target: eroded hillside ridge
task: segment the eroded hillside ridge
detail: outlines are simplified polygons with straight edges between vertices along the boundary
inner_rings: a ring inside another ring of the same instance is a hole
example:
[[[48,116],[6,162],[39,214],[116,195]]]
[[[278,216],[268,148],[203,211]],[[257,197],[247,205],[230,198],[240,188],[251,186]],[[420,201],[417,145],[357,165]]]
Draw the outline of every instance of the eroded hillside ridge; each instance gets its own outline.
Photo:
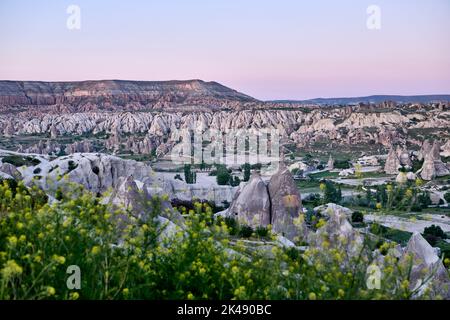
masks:
[[[450,112],[447,105],[437,107],[418,105],[414,106],[379,109],[361,106],[304,110],[258,110],[191,112],[88,112],[49,114],[45,113],[29,114],[27,112],[0,114],[0,134],[10,138],[15,150],[39,153],[53,153],[58,146],[60,138],[81,136],[84,141],[69,145],[66,153],[94,151],[89,139],[96,136],[102,136],[100,150],[127,150],[139,154],[145,154],[157,149],[159,155],[169,152],[178,141],[180,130],[192,130],[200,128],[216,130],[226,133],[231,130],[242,129],[248,130],[266,128],[278,129],[285,141],[293,143],[299,148],[323,142],[343,145],[352,145],[369,144],[383,146],[388,149],[394,144],[415,146],[420,147],[424,139],[433,138],[441,139],[444,144],[450,135]],[[38,135],[43,139],[39,145],[19,149],[21,145],[12,137]]]
[[[109,109],[114,110],[123,108],[130,110],[155,109],[188,106],[215,108],[232,108],[242,106],[248,103],[254,103],[258,100],[215,82],[207,82],[200,80],[172,81],[138,81],[106,80],[104,81],[57,82],[23,81],[0,81],[0,104],[5,112],[6,107],[13,107],[38,106],[57,106],[64,110],[81,111]]]

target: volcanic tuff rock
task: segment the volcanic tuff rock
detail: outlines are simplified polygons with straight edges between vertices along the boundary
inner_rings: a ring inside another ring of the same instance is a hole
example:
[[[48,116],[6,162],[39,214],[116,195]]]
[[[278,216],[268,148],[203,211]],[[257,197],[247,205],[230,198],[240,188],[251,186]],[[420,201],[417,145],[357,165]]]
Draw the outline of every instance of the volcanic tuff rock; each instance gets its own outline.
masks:
[[[325,225],[318,229],[315,233],[310,232],[308,236],[308,243],[312,246],[320,248],[324,248],[324,241],[332,248],[337,248],[346,252],[348,258],[361,254],[361,250],[364,238],[358,231],[354,229],[347,219],[348,213],[337,208],[330,208],[327,210],[328,220]]]
[[[427,154],[431,151],[432,146],[429,140],[427,139],[423,141],[421,148],[418,155],[418,160],[423,160]]]
[[[21,180],[22,176],[15,166],[9,163],[4,163],[0,162],[0,172],[2,172],[15,179]]]
[[[112,106],[125,106],[125,109],[149,109],[169,107],[189,106],[217,108],[238,107],[247,103],[255,103],[257,100],[215,82],[206,82],[199,80],[175,81],[137,81],[106,80],[102,81],[62,82],[16,81],[0,81],[0,105],[17,106],[22,105],[66,105],[74,107],[76,111],[87,111],[94,106],[98,109],[108,109]]]
[[[445,299],[450,299],[450,279],[447,271],[442,262],[436,254],[434,249],[430,245],[419,233],[414,233],[407,245],[404,256],[401,258],[402,263],[408,264],[407,255],[412,256],[413,262],[411,271],[410,290],[418,290],[417,296],[420,296],[426,289],[430,290],[433,297],[440,296]]]
[[[440,148],[442,149],[441,156],[446,157],[450,157],[450,140],[449,140]]]
[[[398,174],[398,169],[401,167],[399,158],[398,157],[396,150],[393,148],[391,148],[387,157],[384,169],[387,174]]]
[[[440,152],[440,145],[438,141],[434,141],[433,145],[429,151],[425,154],[424,159],[425,159],[422,167],[419,171],[422,179],[427,180],[431,180],[437,177],[445,176],[450,174],[450,171],[445,164],[441,161]]]
[[[358,112],[358,108],[313,109],[308,111],[303,109],[279,110],[262,110],[222,111],[188,112],[174,110],[141,112],[110,112],[44,112],[35,106],[32,110],[13,112],[14,107],[9,107],[0,116],[0,134],[7,136],[45,134],[55,137],[70,135],[83,135],[87,137],[99,134],[108,134],[110,139],[102,140],[108,150],[127,150],[140,153],[146,153],[157,148],[162,144],[168,142],[168,146],[162,147],[161,154],[173,145],[169,143],[177,141],[182,130],[204,129],[219,130],[226,133],[238,129],[256,130],[261,129],[278,129],[281,135],[301,147],[323,140],[328,140],[340,144],[379,144],[389,148],[392,144],[404,145],[409,134],[405,128],[410,128],[416,125],[418,121],[426,121],[428,114],[424,114],[413,121],[409,118],[395,112],[386,112],[379,116]],[[399,122],[403,127],[401,131],[398,127]],[[365,121],[366,116],[372,121]]]
[[[254,172],[251,177],[248,183],[242,186],[236,193],[232,203],[229,209],[229,213],[232,217],[236,217],[239,223],[248,225],[254,228],[261,226],[268,226],[271,222],[271,206],[270,197],[265,183],[257,172]]]
[[[272,176],[268,184],[268,189],[271,202],[271,222],[273,231],[274,231],[283,235],[289,239],[293,239],[297,236],[299,236],[299,231],[293,220],[297,218],[302,210],[301,197],[297,186],[290,171],[285,166],[283,162],[281,162],[277,173]]]
[[[168,199],[162,198],[158,200],[153,200],[153,195],[149,193],[148,188],[139,181],[134,180],[134,178],[131,174],[130,176],[120,177],[118,185],[107,198],[105,201],[111,205],[124,208],[131,212],[134,217],[145,220],[160,215],[181,226],[183,225],[184,219],[178,211],[174,210]],[[159,201],[159,205],[155,205],[155,201]],[[158,212],[152,212],[157,208]],[[137,186],[141,184],[141,189]]]
[[[285,166],[282,161],[277,172],[272,176],[267,184],[263,181],[258,173],[253,173],[249,182],[240,186],[229,208],[225,214],[236,219],[241,223],[254,227],[271,225],[273,231],[284,236],[289,240],[293,240],[298,236],[306,236],[307,232],[306,226],[302,223],[293,221],[300,216],[299,215],[302,210],[301,197],[291,173]]]
[[[216,205],[221,206],[225,202],[231,202],[238,187],[224,186],[204,186],[197,184],[189,184],[153,171],[151,167],[142,162],[131,160],[125,160],[118,157],[99,153],[78,153],[53,159],[47,156],[38,156],[31,154],[23,154],[0,150],[0,171],[24,181],[25,185],[37,184],[50,193],[54,193],[58,187],[66,184],[66,179],[61,180],[60,175],[67,175],[67,182],[70,182],[83,185],[86,189],[94,193],[104,194],[108,191],[116,190],[123,182],[124,178],[132,176],[134,181],[139,184],[139,190],[145,189],[150,194],[168,198],[174,200],[190,201],[195,198],[201,200],[213,201]],[[36,165],[24,166],[17,168],[10,164],[1,162],[2,157],[12,154],[21,157],[31,157],[37,159],[40,163]],[[36,177],[43,177],[36,181]]]

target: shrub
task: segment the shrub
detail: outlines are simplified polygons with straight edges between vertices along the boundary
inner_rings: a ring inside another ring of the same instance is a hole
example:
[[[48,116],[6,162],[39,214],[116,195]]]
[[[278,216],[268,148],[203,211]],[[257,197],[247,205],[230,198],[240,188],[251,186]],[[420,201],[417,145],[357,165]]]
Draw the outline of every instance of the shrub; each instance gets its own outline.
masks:
[[[187,164],[185,164],[184,169],[185,182],[188,184],[192,184],[196,183],[196,173],[191,170],[191,165]]]
[[[216,177],[218,185],[226,185],[230,184],[231,176],[230,172],[228,170],[225,166],[221,165],[217,166],[217,177]]]
[[[146,202],[151,214],[146,217],[136,217],[123,208],[114,209],[105,205],[97,198],[79,187],[67,188],[61,201],[50,204],[36,201],[35,192],[39,193],[39,189],[3,181],[0,190],[0,299],[186,299],[307,299],[313,296],[318,299],[409,299],[412,294],[407,286],[402,285],[408,278],[409,266],[400,265],[396,259],[386,259],[380,267],[383,276],[380,290],[367,290],[366,280],[367,268],[373,261],[365,246],[357,256],[350,255],[339,238],[332,240],[327,236],[322,247],[307,248],[303,253],[294,248],[286,249],[274,245],[271,249],[271,255],[246,245],[241,241],[230,241],[230,232],[238,226],[233,218],[217,219],[205,208],[205,204],[194,204],[194,210],[186,217],[184,229],[176,229],[171,237],[165,238],[160,236],[166,226],[153,219],[161,213],[162,203],[156,196]],[[67,268],[70,264],[79,266],[82,272],[80,290],[70,290],[67,286]],[[246,236],[251,229],[243,227]]]
[[[251,167],[249,163],[245,163],[243,166],[244,176],[243,181],[244,179],[244,183],[245,182],[249,181],[251,173]]]
[[[225,217],[224,221],[229,231],[229,234],[232,235],[237,235],[239,230],[237,222],[233,217]]]
[[[362,223],[364,220],[364,216],[362,212],[358,211],[354,211],[352,214],[351,218],[353,223]]]
[[[425,228],[423,234],[424,235],[430,235],[435,236],[442,239],[446,239],[446,235],[440,226],[432,225],[430,226]]]
[[[2,158],[2,162],[7,163],[9,163],[17,167],[26,166],[34,166],[40,164],[40,160],[35,158],[30,157],[28,156],[24,157],[17,155],[10,155]]]
[[[255,231],[256,235],[259,237],[264,238],[268,236],[269,235],[269,231],[266,227],[260,226],[258,226]]]
[[[39,174],[41,172],[41,168],[37,167],[39,168],[35,168],[33,171],[34,174]]]
[[[253,232],[253,228],[247,225],[241,225],[239,229],[239,236],[243,237],[244,238],[248,238],[252,236]]]
[[[78,163],[77,165],[73,160],[69,160],[68,163],[68,169],[67,173],[68,173],[74,170],[78,167]]]
[[[239,186],[241,181],[239,177],[238,176],[234,176],[230,181],[231,186],[236,187],[234,186]]]
[[[350,164],[350,160],[346,159],[348,160],[335,160],[334,164],[334,168],[339,169],[349,169],[351,165]]]
[[[450,203],[450,192],[446,192],[448,193],[445,193],[444,198],[447,202],[448,203]]]

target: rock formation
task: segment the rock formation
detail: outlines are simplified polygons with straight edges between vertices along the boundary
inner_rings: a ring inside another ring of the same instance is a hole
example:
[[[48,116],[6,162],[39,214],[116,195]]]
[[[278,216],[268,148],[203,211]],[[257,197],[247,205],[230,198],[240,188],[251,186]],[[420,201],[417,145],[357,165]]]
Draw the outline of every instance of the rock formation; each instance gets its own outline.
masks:
[[[334,160],[332,156],[331,155],[330,153],[329,159],[327,163],[327,169],[329,170],[333,170],[334,168]]]
[[[450,157],[450,140],[447,140],[447,141],[441,148],[442,151],[440,155],[443,157]]]
[[[255,171],[252,175],[248,183],[246,184],[236,192],[235,197],[229,209],[229,214],[237,219],[239,223],[251,226],[252,228],[256,228],[259,226],[268,226],[271,222],[271,206],[270,197],[265,183],[261,178],[259,174]]]
[[[397,155],[399,159],[400,163],[400,165],[408,167],[412,167],[412,163],[411,158],[409,153],[406,149],[402,148],[397,148]]]
[[[417,291],[416,296],[420,296],[426,289],[430,290],[431,295],[435,297],[438,295],[445,299],[450,299],[450,279],[447,271],[442,262],[436,254],[434,249],[430,245],[419,233],[414,233],[407,245],[405,253],[401,260],[403,264],[408,264],[407,254],[408,255],[412,256],[412,264],[410,285],[410,289]]]
[[[0,162],[0,172],[2,172],[6,174],[7,176],[18,180],[22,179],[22,176],[15,166],[9,163],[4,163]]]
[[[184,219],[178,211],[174,210],[170,203],[167,199],[161,198],[154,200],[153,195],[149,193],[145,185],[140,188],[132,175],[127,177],[125,176],[119,178],[118,186],[113,190],[111,194],[105,201],[114,206],[124,208],[135,217],[145,221],[151,218],[155,218],[158,216],[164,217],[181,226],[184,224]],[[155,201],[159,201],[157,205],[155,205]]]
[[[306,226],[297,224],[293,221],[300,216],[299,215],[302,210],[301,197],[292,175],[282,160],[278,171],[273,175],[267,185],[263,180],[258,173],[253,173],[249,182],[241,187],[236,193],[230,208],[227,210],[226,215],[237,218],[239,222],[255,227],[271,225],[273,231],[293,241],[298,236],[305,236],[307,231]]]
[[[94,148],[92,144],[89,140],[85,140],[83,141],[78,141],[71,144],[67,145],[66,150],[65,150],[67,154],[80,153],[89,153],[94,151]]]
[[[188,106],[227,108],[238,108],[246,103],[257,103],[256,99],[226,87],[216,82],[206,82],[199,80],[175,81],[133,81],[108,80],[104,81],[56,82],[21,81],[0,81],[0,105],[32,105],[36,106],[57,105],[68,105],[75,108],[77,112],[88,110],[94,106],[101,109],[109,109],[112,105],[124,106],[128,109],[140,110],[140,109]]]
[[[274,231],[283,235],[289,239],[293,239],[300,234],[297,227],[294,223],[294,219],[298,218],[299,214],[302,210],[301,197],[296,184],[289,170],[285,167],[284,163],[281,162],[277,173],[272,176],[268,184],[268,189],[271,202],[271,222],[273,231]]]
[[[439,142],[435,141],[429,152],[424,155],[424,162],[422,167],[419,171],[422,179],[427,180],[432,180],[437,177],[445,176],[450,174],[450,171],[445,164],[441,161],[440,152],[440,146]]]
[[[327,210],[327,215],[328,219],[326,224],[314,233],[310,232],[308,236],[308,243],[312,246],[322,248],[324,241],[327,241],[332,248],[337,248],[346,252],[349,258],[360,254],[364,238],[358,231],[354,230],[352,226],[347,219],[348,214],[337,207],[333,209],[331,208]]]
[[[419,152],[418,156],[418,160],[421,161],[425,159],[425,155],[427,155],[431,150],[432,146],[427,138],[423,143]]]
[[[398,174],[398,169],[401,167],[399,158],[398,157],[397,153],[394,148],[391,148],[387,157],[385,165],[384,170],[387,174]]]

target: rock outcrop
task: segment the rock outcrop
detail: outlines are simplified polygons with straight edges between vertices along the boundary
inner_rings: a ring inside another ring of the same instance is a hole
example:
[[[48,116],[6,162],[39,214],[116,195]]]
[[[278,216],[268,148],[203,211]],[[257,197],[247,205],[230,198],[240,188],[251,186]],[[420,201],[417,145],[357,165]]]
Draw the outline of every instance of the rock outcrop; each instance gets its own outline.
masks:
[[[289,239],[293,239],[299,235],[298,227],[294,224],[294,219],[298,218],[299,214],[302,210],[301,197],[297,186],[289,170],[285,167],[284,163],[281,162],[277,173],[272,176],[268,184],[268,189],[271,202],[271,222],[273,231],[274,231],[283,235]]]
[[[348,258],[361,254],[361,250],[363,246],[364,238],[359,232],[352,227],[347,218],[347,213],[337,208],[327,210],[328,219],[325,225],[320,228],[314,233],[310,232],[308,236],[308,242],[311,246],[316,247],[323,248],[323,243],[326,241],[330,247],[337,248],[346,252]]]
[[[247,103],[257,103],[256,99],[226,87],[216,82],[206,82],[199,80],[175,81],[134,81],[106,80],[104,81],[60,82],[16,81],[0,81],[0,105],[32,105],[36,106],[55,105],[65,105],[75,111],[84,111],[94,108],[107,110],[114,106],[124,106],[128,109],[140,110],[140,109],[188,106],[226,108],[226,107],[237,108]]]
[[[15,166],[9,163],[4,163],[0,162],[0,172],[2,172],[8,176],[8,178],[10,177],[15,179],[17,180],[21,180],[22,178],[22,176]]]
[[[254,172],[251,177],[248,183],[246,184],[237,191],[234,199],[229,209],[229,214],[237,219],[239,223],[248,225],[254,228],[271,224],[271,203],[269,193],[265,183],[257,172]]]
[[[332,156],[330,155],[332,154],[330,154],[327,164],[326,168],[329,170],[333,170],[334,168],[334,160]]]
[[[167,198],[161,197],[163,198],[154,199],[152,194],[150,194],[146,186],[141,184],[140,181],[135,181],[133,176],[131,176],[118,178],[120,181],[118,185],[104,201],[116,207],[124,208],[136,218],[141,219],[145,221],[161,216],[180,226],[184,225],[184,219],[178,211],[174,210]],[[137,187],[140,183],[141,188]]]
[[[439,142],[435,141],[429,152],[424,155],[424,162],[422,167],[419,171],[422,179],[427,180],[432,180],[437,177],[445,176],[450,174],[450,171],[445,164],[441,161],[440,152],[440,146]]]
[[[401,166],[400,161],[397,154],[396,150],[393,148],[391,148],[387,157],[385,165],[384,170],[387,174],[398,174],[398,170]]]
[[[410,289],[416,291],[416,296],[421,296],[427,289],[432,297],[436,298],[438,295],[445,299],[450,299],[450,279],[447,271],[442,262],[436,254],[434,249],[430,245],[419,233],[414,233],[410,239],[406,248],[405,253],[401,260],[403,264],[409,264],[408,255],[412,258],[412,264],[410,285]]]
[[[299,217],[299,215],[302,210],[301,197],[292,175],[282,161],[277,172],[272,176],[267,184],[263,181],[258,173],[253,173],[249,182],[239,188],[229,208],[225,214],[236,218],[240,222],[254,227],[271,225],[273,231],[285,237],[290,240],[294,240],[298,237],[305,237],[307,231],[305,225],[300,222],[296,223],[295,219]]]

